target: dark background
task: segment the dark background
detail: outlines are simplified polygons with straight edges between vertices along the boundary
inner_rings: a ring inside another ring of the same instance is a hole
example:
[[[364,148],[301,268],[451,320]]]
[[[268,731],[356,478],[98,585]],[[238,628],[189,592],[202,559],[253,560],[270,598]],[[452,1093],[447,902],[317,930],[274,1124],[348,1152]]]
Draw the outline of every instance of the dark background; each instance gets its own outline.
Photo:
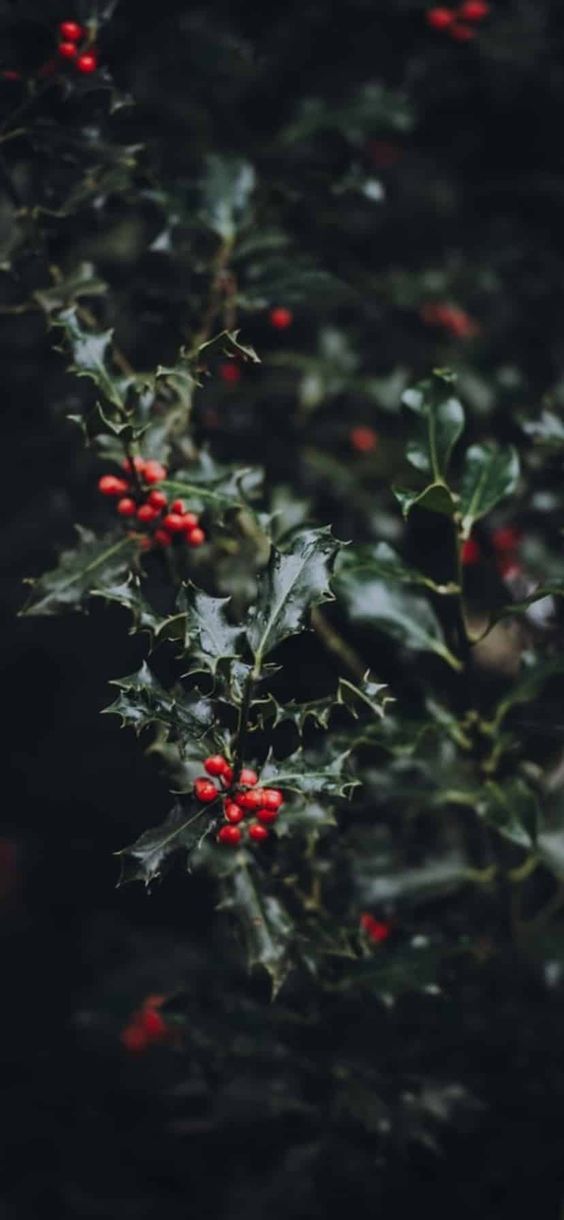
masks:
[[[4,762],[0,851],[1,923],[4,969],[2,1069],[7,1134],[1,1191],[4,1216],[112,1217],[261,1216],[277,1200],[290,1216],[314,1215],[311,1200],[283,1185],[285,1130],[264,1137],[247,1121],[242,1138],[236,1116],[228,1139],[193,1123],[179,1129],[173,1091],[179,1062],[165,1051],[143,1064],[126,1060],[118,1034],[132,1008],[149,991],[167,990],[209,950],[205,925],[214,900],[203,883],[175,877],[150,895],[135,887],[118,890],[115,851],[162,814],[165,788],[133,737],[97,714],[110,700],[109,679],[133,671],[141,655],[121,613],[94,608],[87,618],[19,620],[24,578],[52,565],[60,541],[71,541],[73,521],[99,512],[91,490],[98,465],[80,451],[78,435],[64,419],[72,389],[38,319],[7,320],[0,331],[2,382],[1,652]],[[398,200],[369,237],[379,271],[400,261],[413,272],[454,248],[497,268],[500,292],[484,302],[488,337],[479,356],[485,376],[507,360],[519,364],[521,402],[536,400],[562,377],[564,357],[561,115],[564,96],[562,18],[557,5],[497,5],[508,42],[452,64],[431,39],[413,5],[295,4],[271,12],[215,2],[202,19],[213,43],[214,22],[255,48],[259,63],[233,85],[219,53],[197,61],[191,37],[179,40],[177,22],[185,6],[121,5],[107,36],[106,56],[118,80],[140,98],[139,128],[150,133],[162,169],[176,172],[191,132],[181,106],[186,79],[194,71],[206,115],[201,130],[267,164],[270,132],[293,108],[295,82],[305,75],[310,92],[337,98],[351,82],[382,76],[391,84],[403,82],[406,62],[423,111],[403,178],[390,188]],[[448,1137],[441,1157],[413,1149],[393,1154],[368,1182],[365,1162],[335,1148],[317,1182],[316,1207],[409,1213],[514,1218],[536,1209],[543,1218],[556,1220],[562,1191],[562,1003],[510,972],[484,989],[479,1002],[469,986],[466,1026],[451,1032],[445,1050],[478,1084],[488,1107],[472,1131]],[[416,374],[434,360],[433,340],[407,314],[391,310],[379,328],[373,360],[380,371],[398,350]],[[293,218],[298,238],[337,272],[365,258],[366,234],[352,230],[337,244],[300,212]],[[43,56],[49,33],[30,6],[8,5],[6,64]],[[430,164],[452,182],[458,206],[440,219],[417,193],[420,171]],[[232,441],[234,459],[258,446],[253,420],[243,416]],[[429,1058],[446,1031],[429,1029]],[[108,262],[104,271],[119,284],[125,270]],[[417,1037],[413,1014],[405,1013],[406,1037]],[[511,405],[502,404],[503,426],[511,431]],[[243,337],[260,342],[251,320]],[[52,4],[52,21],[69,15]]]

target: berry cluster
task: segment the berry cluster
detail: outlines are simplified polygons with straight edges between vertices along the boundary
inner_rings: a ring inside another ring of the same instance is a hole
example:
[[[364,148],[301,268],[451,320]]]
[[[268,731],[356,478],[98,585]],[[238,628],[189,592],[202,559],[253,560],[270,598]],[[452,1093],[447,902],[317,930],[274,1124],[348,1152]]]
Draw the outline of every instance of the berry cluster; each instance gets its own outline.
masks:
[[[447,33],[452,39],[461,42],[468,42],[475,38],[477,32],[475,26],[485,19],[490,14],[490,5],[483,0],[465,0],[455,9],[444,7],[434,7],[426,11],[426,18],[429,25],[434,30]]]
[[[182,499],[174,500],[169,506],[166,494],[154,486],[166,478],[167,472],[159,461],[134,457],[133,464],[137,477],[134,481],[129,458],[123,465],[127,477],[119,477],[109,474],[99,478],[98,488],[102,495],[116,498],[118,515],[126,519],[135,519],[136,523],[150,529],[150,535],[144,535],[145,550],[153,544],[162,547],[170,546],[175,538],[183,539],[190,547],[199,547],[207,538],[199,523],[199,517],[194,513],[188,512]]]
[[[522,536],[520,530],[512,526],[505,526],[492,531],[491,542],[495,555],[497,568],[501,576],[506,579],[518,574],[520,570],[518,559],[518,551]],[[463,544],[461,552],[461,559],[463,566],[469,567],[475,566],[480,563],[483,557],[481,548],[477,540],[471,537]]]
[[[420,308],[420,316],[423,322],[429,326],[441,327],[456,338],[467,339],[475,337],[479,332],[479,326],[461,307],[447,303],[427,302]]]
[[[283,801],[282,793],[277,789],[258,787],[258,774],[250,768],[242,768],[235,786],[233,769],[222,755],[214,755],[205,759],[203,765],[207,775],[219,779],[222,786],[218,788],[207,776],[197,778],[194,783],[194,792],[197,799],[204,804],[209,804],[221,797],[225,823],[220,827],[217,838],[220,843],[230,846],[236,846],[241,842],[243,835],[241,824],[249,812],[256,818],[248,825],[248,836],[254,843],[263,843],[269,836],[268,827],[277,820]]]
[[[86,41],[88,36],[86,29],[75,21],[67,20],[59,24],[58,32],[60,40],[57,47],[57,53],[61,59],[72,61],[76,70],[84,74],[90,74],[97,70],[98,64],[96,50]],[[82,50],[79,48],[82,43]]]
[[[120,1039],[123,1046],[129,1053],[142,1053],[152,1044],[162,1043],[169,1038],[170,1031],[159,1010],[167,997],[160,995],[151,995],[146,998],[141,1007],[134,1012],[130,1020],[121,1033]]]
[[[359,919],[360,927],[369,940],[376,944],[380,944],[384,942],[389,938],[391,931],[391,925],[386,922],[378,920],[369,913],[363,913]]]

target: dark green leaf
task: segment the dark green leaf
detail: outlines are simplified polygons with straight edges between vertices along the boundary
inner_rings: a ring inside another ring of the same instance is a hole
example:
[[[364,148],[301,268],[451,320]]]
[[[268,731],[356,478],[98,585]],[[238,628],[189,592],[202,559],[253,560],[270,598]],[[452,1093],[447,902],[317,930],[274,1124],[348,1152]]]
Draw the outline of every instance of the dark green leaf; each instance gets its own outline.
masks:
[[[329,582],[333,562],[339,546],[331,534],[330,528],[316,530],[299,530],[293,537],[286,550],[282,552],[273,547],[268,567],[259,578],[256,604],[251,611],[247,636],[258,666],[267,655],[285,639],[308,628],[311,607],[332,598]]]
[[[287,912],[276,897],[264,893],[254,874],[241,857],[236,864],[222,879],[222,898],[219,909],[233,911],[241,925],[245,941],[248,968],[262,967],[269,974],[274,996],[278,992],[288,973],[290,966],[289,953],[294,933],[293,924]]]
[[[183,586],[178,598],[177,606],[180,617],[180,624],[184,639],[184,647],[189,658],[191,671],[195,673],[199,667],[214,673],[221,661],[236,658],[241,651],[245,637],[243,628],[230,622],[227,611],[230,602],[230,598],[215,598],[189,583]]]
[[[516,450],[511,446],[499,446],[493,442],[471,446],[466,453],[461,485],[460,508],[462,519],[462,533],[464,538],[468,538],[475,522],[489,512],[499,502],[515,490],[520,474],[519,460]]]
[[[439,484],[444,483],[452,450],[464,427],[464,412],[460,401],[451,394],[452,377],[436,373],[433,378],[421,383],[416,387],[403,392],[402,402],[410,413],[413,433],[407,443],[406,454],[409,461],[418,471],[431,477],[433,483]]]
[[[58,313],[55,320],[57,325],[62,327],[72,354],[71,369],[79,376],[85,376],[93,380],[106,398],[119,409],[125,409],[125,392],[130,380],[114,372],[111,365],[113,334],[112,330],[97,333],[85,330],[81,323],[77,308],[73,306]]]
[[[62,552],[57,568],[30,582],[33,591],[29,602],[21,613],[28,615],[53,615],[65,610],[82,608],[89,597],[95,594],[102,596],[118,582],[125,578],[138,552],[138,547],[134,540],[122,535],[111,535],[98,538],[92,532],[76,526],[80,541],[77,548]]]
[[[409,489],[393,486],[393,492],[401,506],[403,516],[407,518],[412,509],[416,507],[441,514],[450,517],[454,516],[458,509],[457,501],[448,487],[439,482],[430,484],[422,489]]]
[[[246,224],[250,219],[250,202],[255,186],[255,174],[252,166],[247,162],[237,157],[217,154],[210,154],[206,159],[206,169],[202,184],[202,202],[201,215],[206,224],[220,237],[226,242],[233,242],[239,227]]]
[[[460,663],[447,647],[440,624],[431,606],[425,600],[402,589],[392,587],[383,579],[373,576],[370,570],[341,570],[334,583],[337,596],[344,602],[351,621],[366,624],[384,632],[405,646],[415,651],[432,652],[439,656],[455,669],[460,669]]]
[[[261,770],[261,782],[274,784],[286,792],[296,791],[305,795],[325,795],[335,797],[345,797],[358,785],[358,781],[350,777],[348,766],[350,750],[345,751],[328,761],[320,762],[314,757],[299,750],[279,764],[270,757]]]
[[[518,777],[503,784],[491,781],[486,784],[477,803],[477,811],[487,825],[499,832],[502,836],[521,846],[529,849],[535,845],[538,832],[540,814],[537,798],[524,781]]]
[[[133,623],[131,632],[147,631],[151,634],[157,633],[163,621],[163,617],[153,610],[149,602],[145,599],[141,590],[141,585],[138,577],[131,573],[129,580],[102,589],[93,591],[93,596],[98,596],[109,602],[115,602],[131,612]]]
[[[106,709],[106,713],[119,715],[123,726],[132,727],[138,735],[145,727],[163,725],[180,743],[185,737],[189,740],[202,738],[214,721],[213,708],[209,701],[197,691],[185,692],[181,690],[169,692],[162,687],[144,661],[139,671],[125,678],[113,680],[111,684],[118,687],[120,693],[116,701]]]
[[[174,855],[181,850],[191,854],[208,835],[213,827],[209,806],[205,809],[184,808],[177,803],[161,825],[145,831],[135,843],[116,854],[122,858],[122,868],[119,885],[136,880],[143,881],[147,886],[162,875],[164,868],[169,866]]]

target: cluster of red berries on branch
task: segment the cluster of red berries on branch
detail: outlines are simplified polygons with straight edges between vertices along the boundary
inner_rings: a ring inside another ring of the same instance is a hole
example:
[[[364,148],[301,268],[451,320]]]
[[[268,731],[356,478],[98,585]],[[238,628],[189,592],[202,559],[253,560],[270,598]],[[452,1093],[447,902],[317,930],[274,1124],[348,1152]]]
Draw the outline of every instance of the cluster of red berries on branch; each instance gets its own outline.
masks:
[[[220,844],[237,847],[242,840],[244,831],[248,832],[248,838],[255,843],[262,843],[269,838],[269,827],[276,821],[283,803],[283,795],[278,789],[258,787],[259,777],[255,771],[247,767],[242,768],[235,784],[233,769],[222,755],[214,755],[204,759],[203,766],[208,775],[195,779],[194,792],[197,799],[204,804],[210,804],[221,798],[224,821],[218,832],[217,839]],[[254,814],[254,818],[247,827],[242,825],[248,813]],[[220,788],[207,776],[211,776],[220,781]]]
[[[201,527],[198,515],[187,510],[183,500],[177,498],[169,505],[166,493],[154,486],[166,478],[167,470],[159,461],[134,457],[132,461],[137,476],[134,480],[129,459],[124,462],[125,478],[107,474],[98,480],[98,489],[102,495],[115,498],[117,513],[126,520],[135,521],[137,525],[144,527],[150,532],[144,534],[142,544],[145,550],[154,544],[161,547],[169,547],[175,539],[183,540],[191,547],[199,547],[207,538]]]
[[[351,446],[357,453],[368,453],[372,452],[377,448],[379,439],[376,431],[370,427],[365,425],[356,425],[349,431],[349,438]]]
[[[439,327],[445,330],[455,338],[468,339],[475,337],[480,333],[480,326],[468,314],[465,310],[456,305],[448,303],[427,302],[420,308],[420,316],[422,321],[429,326]]]
[[[123,1048],[131,1053],[136,1054],[144,1052],[152,1045],[167,1042],[172,1034],[159,1010],[167,997],[162,995],[150,995],[132,1015],[128,1023],[121,1032],[120,1038]]]
[[[521,571],[518,556],[519,547],[522,537],[521,531],[512,526],[505,526],[494,530],[491,535],[491,542],[495,555],[497,568],[501,576],[505,579],[516,575]],[[482,548],[475,538],[471,537],[463,543],[461,551],[461,561],[464,567],[472,567],[478,565],[483,559]]]
[[[387,922],[377,920],[372,914],[364,912],[360,917],[360,928],[370,941],[375,944],[380,944],[386,941],[389,937],[391,933],[391,925]]]
[[[87,30],[77,22],[70,20],[61,22],[58,28],[59,40],[57,50],[58,56],[62,59],[72,62],[76,70],[84,74],[90,74],[97,70],[98,60],[95,48],[89,44]]]
[[[426,14],[427,22],[432,29],[445,33],[457,42],[468,42],[474,39],[477,33],[476,26],[490,15],[490,5],[484,0],[466,0],[455,9],[444,7],[434,7],[428,10]]]

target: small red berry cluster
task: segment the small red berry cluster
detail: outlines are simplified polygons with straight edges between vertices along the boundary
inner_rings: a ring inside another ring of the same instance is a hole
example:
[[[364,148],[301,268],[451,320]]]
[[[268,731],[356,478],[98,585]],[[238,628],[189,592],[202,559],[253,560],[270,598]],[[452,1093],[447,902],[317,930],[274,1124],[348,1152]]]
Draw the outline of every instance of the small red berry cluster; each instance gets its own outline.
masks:
[[[220,843],[229,846],[238,846],[244,834],[241,825],[249,811],[257,818],[248,825],[248,836],[254,843],[263,843],[269,836],[268,827],[277,820],[283,801],[282,793],[278,789],[258,787],[258,774],[250,768],[242,768],[235,787],[233,787],[234,771],[222,755],[213,755],[204,760],[203,765],[207,775],[219,779],[223,786],[219,788],[206,776],[197,778],[194,783],[194,792],[197,799],[206,805],[213,802],[220,796],[222,800],[225,824],[220,827],[217,838]]]
[[[386,941],[389,937],[391,933],[391,925],[387,922],[377,920],[371,913],[363,913],[360,917],[360,928],[371,941],[376,944],[380,944]]]
[[[427,10],[426,17],[429,26],[434,30],[447,33],[452,39],[461,42],[468,42],[476,37],[476,25],[483,21],[490,14],[490,5],[483,0],[465,0],[458,8],[436,7]]]
[[[123,1048],[131,1053],[141,1053],[147,1050],[150,1045],[165,1042],[169,1037],[171,1032],[159,1010],[167,997],[162,995],[150,995],[132,1015],[128,1023],[121,1032],[120,1038]]]
[[[67,20],[59,24],[58,32],[60,40],[57,47],[57,53],[61,59],[72,61],[76,70],[84,74],[90,74],[97,70],[98,60],[95,48],[88,44],[84,47],[87,36],[87,30],[75,21]],[[80,50],[80,44],[83,44],[84,49]]]
[[[518,574],[520,570],[518,558],[518,551],[522,536],[521,531],[514,526],[505,526],[492,531],[491,542],[495,553],[497,570],[504,579]],[[463,566],[468,567],[475,566],[480,563],[483,557],[481,548],[477,540],[471,537],[462,544],[461,559]]]
[[[479,334],[480,329],[477,323],[469,316],[467,312],[457,305],[447,303],[427,302],[420,308],[420,316],[425,325],[443,328],[456,338],[465,339],[472,338]]]
[[[134,519],[141,525],[150,528],[150,535],[144,535],[144,546],[147,550],[153,543],[161,547],[169,547],[175,538],[183,539],[190,547],[199,547],[207,538],[199,523],[198,514],[186,511],[185,502],[179,499],[173,501],[169,506],[166,494],[153,486],[167,477],[166,468],[158,461],[134,457],[133,464],[138,478],[133,482],[130,460],[126,460],[123,465],[127,477],[118,477],[110,474],[102,476],[98,482],[98,488],[102,495],[117,498],[117,513],[125,519]]]

